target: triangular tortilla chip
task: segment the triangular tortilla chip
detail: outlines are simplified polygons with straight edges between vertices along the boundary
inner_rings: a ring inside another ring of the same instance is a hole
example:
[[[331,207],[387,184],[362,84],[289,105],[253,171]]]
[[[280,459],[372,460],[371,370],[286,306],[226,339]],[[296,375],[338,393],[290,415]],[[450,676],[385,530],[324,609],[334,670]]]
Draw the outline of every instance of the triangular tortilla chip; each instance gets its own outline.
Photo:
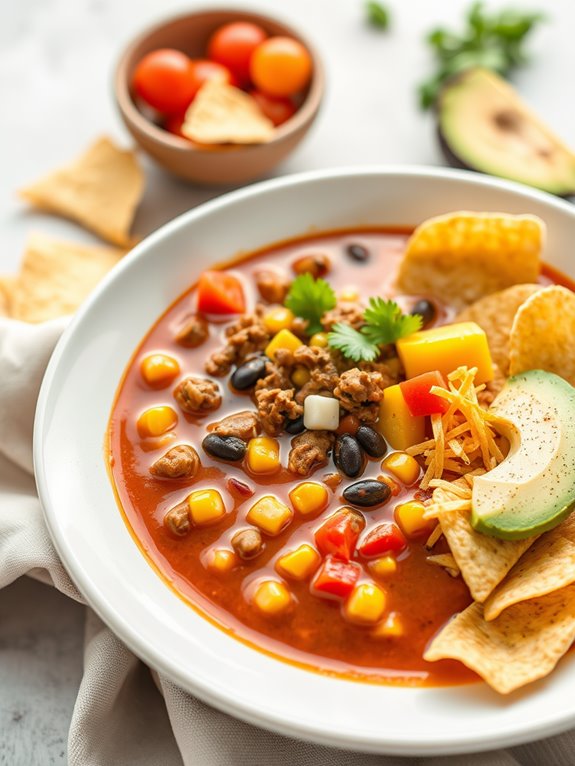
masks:
[[[575,515],[572,515],[554,529],[542,535],[522,556],[505,579],[488,598],[484,605],[485,619],[489,621],[495,619],[505,610],[514,604],[542,596],[565,587],[575,582]]]
[[[533,295],[520,306],[512,326],[510,338],[510,374],[514,375],[532,369],[538,369],[557,374],[575,386],[575,354],[571,353],[572,346],[575,335],[575,294],[567,288],[557,285],[553,285],[542,290]]]
[[[255,99],[243,91],[224,82],[213,80],[206,83],[201,87],[187,111],[182,129],[182,133],[192,140],[202,144],[219,144],[224,143],[247,144],[256,144],[268,141],[274,134],[274,125],[262,112]]]
[[[0,316],[10,316],[11,312],[12,294],[17,277],[13,276],[4,276],[0,278]]]
[[[43,321],[74,312],[85,298],[102,278],[121,258],[125,251],[108,247],[81,245],[77,243],[59,241],[36,233],[29,240],[23,261],[20,274],[15,283],[11,303],[11,316],[24,321],[33,322]]]
[[[397,286],[402,292],[414,294],[431,294],[460,310],[482,297],[519,283],[536,282],[540,269],[540,256],[544,240],[545,226],[541,220],[531,215],[516,216],[500,213],[458,212],[430,219],[417,227],[408,242],[397,276]]]
[[[520,687],[545,676],[551,672],[559,660],[568,650],[575,638],[575,584],[540,598],[517,604],[508,608],[495,620],[488,622],[483,619],[483,607],[475,602],[448,623],[435,638],[424,655],[424,660],[431,661],[450,658],[458,660],[482,676],[491,687],[501,694],[507,694]]]
[[[121,246],[130,246],[132,241],[129,235],[136,209],[144,190],[144,176],[134,152],[120,149],[107,138],[102,136],[84,154],[71,164],[46,176],[20,192],[22,197],[35,206],[76,221],[106,240]]]

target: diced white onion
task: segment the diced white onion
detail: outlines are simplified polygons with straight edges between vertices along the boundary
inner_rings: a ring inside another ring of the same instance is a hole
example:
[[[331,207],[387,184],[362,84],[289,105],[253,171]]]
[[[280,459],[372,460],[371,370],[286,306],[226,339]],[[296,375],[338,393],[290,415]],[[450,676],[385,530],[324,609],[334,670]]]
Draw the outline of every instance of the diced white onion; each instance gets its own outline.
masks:
[[[308,395],[304,402],[304,425],[307,430],[337,430],[339,423],[339,401],[334,398],[317,395]]]

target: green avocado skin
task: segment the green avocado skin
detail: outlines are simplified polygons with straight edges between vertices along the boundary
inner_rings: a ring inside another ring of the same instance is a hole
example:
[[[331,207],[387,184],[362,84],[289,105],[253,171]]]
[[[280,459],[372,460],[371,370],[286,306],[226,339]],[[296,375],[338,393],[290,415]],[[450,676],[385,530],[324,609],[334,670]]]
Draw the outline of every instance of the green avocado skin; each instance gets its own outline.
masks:
[[[569,516],[575,508],[575,500],[561,509],[551,517],[546,518],[539,523],[521,529],[516,526],[512,527],[506,527],[506,520],[503,514],[495,515],[485,519],[478,517],[472,512],[471,521],[472,527],[477,531],[483,534],[505,540],[518,540],[523,539],[541,534],[555,527]],[[507,523],[512,520],[507,519]]]

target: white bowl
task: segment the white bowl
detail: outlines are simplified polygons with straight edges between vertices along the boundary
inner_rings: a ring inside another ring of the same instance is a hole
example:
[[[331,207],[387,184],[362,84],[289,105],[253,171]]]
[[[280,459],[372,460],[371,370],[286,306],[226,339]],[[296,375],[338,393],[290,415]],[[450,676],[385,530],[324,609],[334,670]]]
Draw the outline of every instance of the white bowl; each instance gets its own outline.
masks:
[[[482,684],[443,688],[402,688],[362,683],[319,675],[273,658],[229,637],[173,593],[143,556],[119,512],[104,462],[104,438],[114,394],[131,354],[157,317],[205,267],[243,252],[308,232],[369,225],[413,225],[432,215],[463,209],[539,214],[547,223],[549,235],[544,259],[573,278],[575,271],[570,255],[575,237],[575,208],[562,201],[518,185],[460,171],[410,168],[364,168],[313,172],[254,185],[215,200],[185,214],[155,232],[122,261],[84,305],[63,336],[49,364],[40,395],[35,426],[35,466],[39,492],[57,550],[80,591],[105,622],[144,661],[202,700],[245,720],[282,733],[330,745],[380,753],[420,756],[485,750],[551,735],[575,724],[575,656],[569,654],[550,677],[504,699]]]

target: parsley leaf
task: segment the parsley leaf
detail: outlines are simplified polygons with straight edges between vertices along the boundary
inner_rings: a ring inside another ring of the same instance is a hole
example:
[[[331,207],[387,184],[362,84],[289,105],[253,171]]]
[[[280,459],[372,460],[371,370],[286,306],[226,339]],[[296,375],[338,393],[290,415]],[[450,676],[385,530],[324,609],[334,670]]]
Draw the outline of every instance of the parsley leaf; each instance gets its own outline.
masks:
[[[380,3],[375,0],[367,0],[365,7],[368,21],[370,25],[384,31],[388,29],[390,21],[390,14],[388,9]]]
[[[329,284],[321,278],[315,280],[311,274],[306,273],[295,278],[283,304],[295,314],[308,322],[307,332],[312,335],[323,330],[320,320],[324,313],[335,307],[337,301],[335,293]]]
[[[345,356],[355,361],[363,361],[370,362],[375,360],[380,355],[380,350],[378,346],[374,344],[361,332],[346,324],[340,323],[336,323],[328,335],[328,343],[330,347],[337,349]]]
[[[393,343],[400,338],[418,331],[422,325],[422,318],[418,315],[403,314],[399,306],[393,301],[377,297],[369,299],[369,306],[365,311],[364,316],[365,326],[360,330],[372,343],[379,346]]]

